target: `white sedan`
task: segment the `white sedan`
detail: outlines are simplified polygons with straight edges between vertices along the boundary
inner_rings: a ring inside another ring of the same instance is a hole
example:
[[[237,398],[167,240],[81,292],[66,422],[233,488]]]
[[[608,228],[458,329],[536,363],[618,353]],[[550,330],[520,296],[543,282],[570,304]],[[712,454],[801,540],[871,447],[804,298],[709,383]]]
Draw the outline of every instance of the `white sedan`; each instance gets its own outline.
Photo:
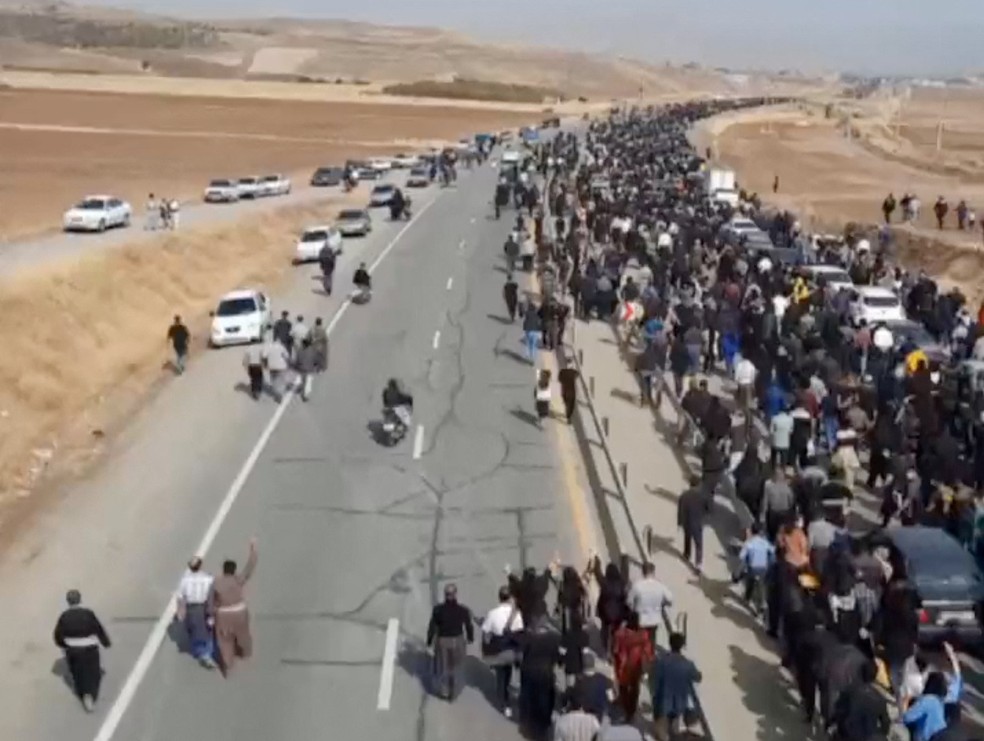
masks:
[[[900,299],[891,289],[877,286],[860,286],[855,288],[849,308],[850,318],[856,326],[862,319],[869,326],[885,322],[900,322],[906,319],[905,311]]]
[[[391,159],[386,157],[373,157],[368,160],[368,165],[371,169],[381,173],[389,172],[393,168],[393,163]]]
[[[418,155],[396,154],[391,161],[392,167],[398,169],[411,169],[420,165],[421,163],[421,159]]]
[[[211,181],[204,192],[204,200],[208,203],[232,203],[240,200],[240,192],[238,182],[234,180],[224,179],[216,179]]]
[[[291,192],[291,181],[282,175],[278,174],[268,175],[262,177],[259,182],[259,195],[266,196],[273,196],[286,195]]]
[[[259,290],[248,289],[234,291],[226,294],[220,299],[216,309],[211,314],[212,320],[209,339],[210,347],[220,347],[228,345],[258,342],[263,339],[264,328],[269,324],[271,317],[270,303],[267,297]]]
[[[294,264],[300,264],[318,260],[322,249],[326,246],[330,247],[337,254],[342,253],[343,238],[341,233],[336,227],[329,225],[321,225],[306,228],[300,237],[295,247]]]
[[[63,227],[65,231],[93,231],[102,232],[111,227],[128,227],[132,217],[132,209],[129,203],[117,197],[104,195],[87,196],[65,213],[63,219]]]
[[[239,177],[238,184],[239,197],[245,199],[254,199],[262,195],[260,185],[260,179],[256,176]]]

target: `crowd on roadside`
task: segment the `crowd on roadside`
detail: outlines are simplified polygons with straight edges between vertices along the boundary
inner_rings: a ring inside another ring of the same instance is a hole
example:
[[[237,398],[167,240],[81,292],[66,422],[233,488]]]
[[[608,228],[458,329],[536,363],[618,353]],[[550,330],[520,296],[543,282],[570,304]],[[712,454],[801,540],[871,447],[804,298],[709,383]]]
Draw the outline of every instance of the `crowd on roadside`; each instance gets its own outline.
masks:
[[[150,193],[145,204],[145,219],[144,228],[149,231],[166,230],[173,230],[178,228],[180,215],[180,202],[176,199],[164,197],[156,197],[154,193]]]
[[[524,332],[531,349],[556,331],[556,295],[566,293],[577,318],[623,322],[626,338],[636,338],[642,404],[673,397],[682,408],[679,443],[693,442],[699,463],[690,489],[679,496],[679,520],[699,574],[702,531],[717,495],[732,496],[748,510],[751,524],[735,561],[735,577],[776,643],[799,690],[805,718],[841,741],[887,739],[891,724],[905,726],[914,741],[968,739],[959,711],[964,678],[949,642],[943,657],[923,650],[928,638],[979,641],[979,584],[969,582],[958,610],[939,610],[899,550],[912,541],[929,543],[936,568],[970,568],[976,580],[981,552],[984,472],[984,318],[956,291],[943,291],[930,277],[891,263],[889,250],[859,238],[821,241],[805,235],[790,214],[769,214],[759,204],[741,203],[737,210],[708,200],[702,177],[704,163],[687,144],[686,131],[696,118],[717,112],[713,103],[614,113],[608,121],[593,124],[583,142],[560,136],[531,163],[547,176],[542,199],[520,223],[536,244],[543,303],[525,307]],[[889,324],[849,322],[849,293],[802,269],[806,263],[842,267],[855,285],[889,286],[924,333],[905,333]],[[726,238],[729,221],[736,215],[756,220],[774,247]],[[550,158],[578,166],[550,168]],[[541,374],[536,388],[547,388],[550,381]],[[891,712],[882,685],[891,688]]]
[[[943,230],[946,226],[948,217],[952,214],[956,219],[956,226],[958,230],[963,231],[974,232],[978,225],[976,212],[973,207],[969,205],[965,199],[960,199],[956,206],[951,209],[949,200],[945,196],[939,195],[933,205],[933,215],[939,230]],[[911,224],[918,221],[922,208],[921,199],[914,193],[906,192],[898,200],[891,191],[882,202],[881,210],[886,226],[892,223],[897,211],[903,224]],[[980,225],[984,234],[984,221]]]

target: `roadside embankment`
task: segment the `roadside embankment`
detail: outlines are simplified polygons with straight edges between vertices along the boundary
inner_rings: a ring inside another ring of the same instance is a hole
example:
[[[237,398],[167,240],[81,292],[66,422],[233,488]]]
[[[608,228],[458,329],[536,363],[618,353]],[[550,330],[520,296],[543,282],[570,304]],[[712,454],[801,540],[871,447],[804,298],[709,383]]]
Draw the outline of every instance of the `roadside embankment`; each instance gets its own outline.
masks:
[[[181,231],[18,276],[1,284],[0,311],[5,318],[0,330],[0,448],[0,521],[5,527],[9,502],[27,499],[48,477],[78,473],[99,454],[109,434],[136,409],[169,374],[166,332],[174,314],[181,314],[193,335],[192,355],[202,350],[207,332],[209,312],[222,292],[241,287],[272,288],[285,278],[290,266],[290,235],[312,221],[322,222],[344,204],[342,198],[275,210],[218,227]]]

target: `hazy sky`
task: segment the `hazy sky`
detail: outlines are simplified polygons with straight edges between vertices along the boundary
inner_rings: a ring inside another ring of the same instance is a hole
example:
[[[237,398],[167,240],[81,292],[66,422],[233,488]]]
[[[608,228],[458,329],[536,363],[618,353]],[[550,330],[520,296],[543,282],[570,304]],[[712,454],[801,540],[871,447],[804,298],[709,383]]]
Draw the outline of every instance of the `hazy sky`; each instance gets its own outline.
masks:
[[[984,0],[487,0],[278,0],[96,0],[100,3],[193,17],[240,17],[287,16],[348,19],[402,25],[435,25],[462,31],[479,38],[617,53],[650,61],[696,62],[721,66],[817,69],[914,74],[949,74],[984,70]]]

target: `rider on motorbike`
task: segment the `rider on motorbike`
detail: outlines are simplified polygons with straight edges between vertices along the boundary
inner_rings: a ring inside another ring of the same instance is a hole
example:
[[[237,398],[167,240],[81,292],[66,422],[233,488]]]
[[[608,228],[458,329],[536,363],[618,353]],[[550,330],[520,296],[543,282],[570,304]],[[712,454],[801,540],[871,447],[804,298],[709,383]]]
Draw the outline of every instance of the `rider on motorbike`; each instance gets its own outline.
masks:
[[[361,262],[353,277],[353,283],[362,295],[363,300],[368,300],[371,289],[371,278],[364,262]]]
[[[392,220],[396,220],[402,217],[407,206],[407,200],[402,192],[399,188],[396,188],[389,202],[390,215]]]
[[[390,378],[382,394],[383,408],[388,412],[392,412],[405,429],[409,429],[411,422],[411,414],[413,407],[413,397],[405,390],[397,379]]]

